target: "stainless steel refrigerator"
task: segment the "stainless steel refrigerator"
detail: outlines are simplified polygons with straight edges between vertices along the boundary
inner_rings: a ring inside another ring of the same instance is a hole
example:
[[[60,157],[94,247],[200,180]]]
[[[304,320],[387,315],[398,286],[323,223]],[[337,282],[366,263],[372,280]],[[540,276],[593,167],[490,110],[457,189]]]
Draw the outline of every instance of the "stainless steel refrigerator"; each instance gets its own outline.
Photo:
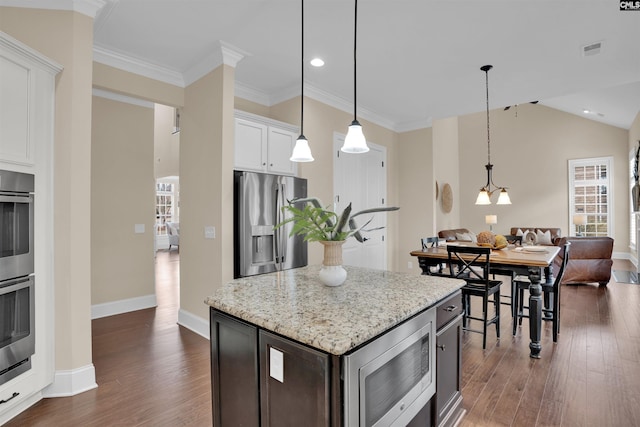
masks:
[[[307,265],[307,245],[302,236],[288,237],[293,226],[289,224],[274,231],[274,226],[283,220],[285,213],[281,208],[294,198],[307,197],[307,180],[301,178],[243,171],[234,171],[234,278],[242,277],[300,267]]]

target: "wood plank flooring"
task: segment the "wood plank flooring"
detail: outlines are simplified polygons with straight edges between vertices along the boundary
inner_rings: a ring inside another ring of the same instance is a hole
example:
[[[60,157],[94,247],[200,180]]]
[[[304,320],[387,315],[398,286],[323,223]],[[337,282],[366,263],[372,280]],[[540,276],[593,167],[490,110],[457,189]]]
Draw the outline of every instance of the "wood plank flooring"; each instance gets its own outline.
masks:
[[[156,265],[156,286],[158,307],[100,319],[92,320],[93,356],[98,388],[72,397],[44,399],[9,422],[7,426],[163,426],[208,426],[212,425],[211,406],[209,342],[204,338],[176,324],[179,305],[179,256],[177,251],[158,251]]]
[[[558,344],[552,344],[551,323],[545,321],[542,336],[542,359],[529,359],[528,321],[524,320],[515,338],[511,333],[512,322],[504,305],[500,340],[495,340],[495,327],[489,333],[486,350],[482,350],[481,334],[466,333],[463,337],[463,395],[466,414],[459,426],[640,426],[640,285],[617,283],[612,279],[607,287],[592,285],[564,286],[561,295],[562,317]],[[93,320],[93,352],[98,388],[69,398],[45,399],[10,422],[9,426],[211,426],[211,406],[208,340],[177,325],[178,294],[177,287],[179,265],[177,251],[159,251],[157,261],[158,308]],[[615,260],[613,268],[634,270],[631,262]]]

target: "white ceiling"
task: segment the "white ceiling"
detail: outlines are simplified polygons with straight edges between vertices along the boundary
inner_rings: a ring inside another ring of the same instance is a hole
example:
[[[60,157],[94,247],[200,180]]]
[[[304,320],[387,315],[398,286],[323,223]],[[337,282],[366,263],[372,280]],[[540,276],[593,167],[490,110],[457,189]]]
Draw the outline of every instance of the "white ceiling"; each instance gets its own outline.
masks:
[[[398,132],[423,127],[432,120],[485,110],[485,75],[479,68],[486,63],[495,66],[489,74],[490,108],[497,108],[537,100],[543,105],[581,115],[584,108],[597,112],[586,116],[627,130],[640,109],[640,11],[619,11],[619,2],[612,0],[360,0],[358,4],[358,116],[375,121]],[[236,65],[236,80],[244,95],[266,104],[273,104],[300,94],[300,0],[105,0],[105,5],[96,16],[94,38],[97,60],[114,64],[128,61],[164,72],[176,84],[188,83],[190,73],[223,44],[246,55]],[[317,55],[327,62],[323,68],[305,67],[305,93],[317,98],[325,98],[349,111],[353,101],[353,62],[354,2],[345,0],[305,0],[305,41],[306,61]],[[582,46],[602,41],[600,55],[582,56]]]

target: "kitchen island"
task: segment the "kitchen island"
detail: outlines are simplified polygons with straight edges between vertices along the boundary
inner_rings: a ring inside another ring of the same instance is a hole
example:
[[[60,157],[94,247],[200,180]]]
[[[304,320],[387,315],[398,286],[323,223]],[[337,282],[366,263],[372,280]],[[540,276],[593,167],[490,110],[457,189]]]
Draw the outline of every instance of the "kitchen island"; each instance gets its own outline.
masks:
[[[306,267],[234,280],[224,285],[204,300],[211,308],[212,381],[214,425],[297,425],[307,425],[340,426],[353,424],[347,415],[349,404],[344,385],[345,361],[351,354],[380,341],[379,337],[395,333],[412,320],[433,309],[439,308],[433,330],[439,339],[445,325],[450,332],[448,353],[452,354],[451,344],[456,348],[452,373],[458,380],[447,378],[443,383],[457,383],[452,398],[446,400],[447,414],[435,408],[435,397],[426,404],[410,425],[434,425],[441,421],[455,421],[462,411],[459,390],[460,357],[459,346],[460,333],[459,320],[461,312],[459,290],[464,281],[434,276],[420,276],[386,271],[347,267],[348,279],[341,287],[323,286],[318,279],[319,265]],[[440,369],[439,357],[434,357]]]

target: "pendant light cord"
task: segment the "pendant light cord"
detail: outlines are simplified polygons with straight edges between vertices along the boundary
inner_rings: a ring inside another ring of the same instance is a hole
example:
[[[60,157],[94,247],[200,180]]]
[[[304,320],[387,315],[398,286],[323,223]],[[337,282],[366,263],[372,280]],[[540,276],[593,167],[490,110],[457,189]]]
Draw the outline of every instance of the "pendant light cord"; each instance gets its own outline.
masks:
[[[357,63],[356,59],[357,33],[357,6],[358,2],[355,0],[354,24],[354,46],[353,50],[354,62],[354,121],[357,121],[356,114],[356,105],[357,107],[356,96],[357,91],[356,88],[356,71]]]
[[[303,128],[304,106],[304,0],[301,0],[301,105],[300,109],[301,113],[300,125],[300,135],[304,136]]]
[[[486,99],[487,121],[487,134],[488,156],[488,162],[489,166],[491,164],[490,157],[490,131],[489,110],[489,99],[488,78],[488,72],[490,68],[485,69],[486,79]]]

